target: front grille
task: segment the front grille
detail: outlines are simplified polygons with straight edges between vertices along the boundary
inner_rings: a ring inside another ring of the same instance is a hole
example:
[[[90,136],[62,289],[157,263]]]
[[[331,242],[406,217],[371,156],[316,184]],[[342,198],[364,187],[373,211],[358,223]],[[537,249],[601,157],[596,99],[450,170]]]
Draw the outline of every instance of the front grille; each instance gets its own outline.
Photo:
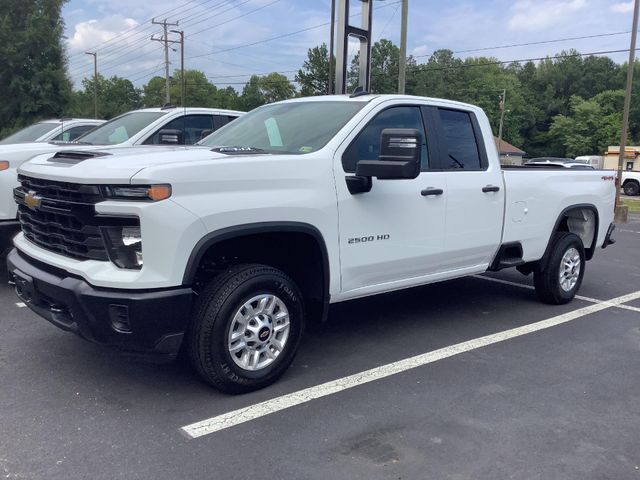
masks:
[[[95,214],[95,204],[105,199],[99,186],[57,182],[29,177],[19,176],[20,186],[14,190],[14,198],[18,206],[18,214],[23,233],[28,240],[45,249],[75,259],[108,261],[109,257],[101,227],[128,224],[139,224],[137,219],[114,217]]]
[[[63,182],[57,182],[29,177],[19,175],[18,180],[22,186],[23,191],[27,192],[31,191],[44,198],[52,200],[59,200],[89,204],[94,204],[104,200],[100,187],[95,185],[76,184]]]

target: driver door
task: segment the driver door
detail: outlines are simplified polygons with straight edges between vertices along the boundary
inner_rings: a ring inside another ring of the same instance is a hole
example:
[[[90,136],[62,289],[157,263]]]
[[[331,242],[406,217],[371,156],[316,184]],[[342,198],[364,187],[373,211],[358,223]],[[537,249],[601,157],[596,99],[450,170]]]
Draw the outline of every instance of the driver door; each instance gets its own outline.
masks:
[[[382,106],[363,121],[364,125],[358,133],[353,133],[336,155],[334,165],[339,214],[342,291],[346,298],[369,294],[388,289],[397,284],[398,288],[420,282],[420,278],[438,270],[439,256],[443,250],[445,223],[446,197],[443,193],[425,195],[425,192],[446,192],[446,173],[429,171],[430,158],[435,158],[435,138],[425,126],[420,106],[414,104],[396,105],[386,108]],[[416,179],[388,180],[373,179],[372,191],[352,195],[346,187],[345,176],[353,174],[359,160],[378,160],[382,130],[389,128],[409,128],[423,132],[421,172]]]

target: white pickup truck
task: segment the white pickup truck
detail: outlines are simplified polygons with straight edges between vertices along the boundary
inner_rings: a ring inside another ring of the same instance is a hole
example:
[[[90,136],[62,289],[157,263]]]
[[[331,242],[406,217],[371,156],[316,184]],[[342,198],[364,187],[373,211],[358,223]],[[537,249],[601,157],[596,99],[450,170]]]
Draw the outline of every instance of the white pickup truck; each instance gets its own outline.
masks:
[[[450,101],[407,96],[358,95],[294,99],[258,108],[208,137],[198,148],[167,150],[138,148],[89,152],[65,152],[35,158],[19,169],[21,186],[15,190],[22,228],[8,257],[8,272],[19,297],[34,311],[61,328],[126,351],[174,357],[183,347],[204,380],[223,391],[237,393],[262,387],[278,379],[293,360],[307,319],[324,319],[330,303],[516,266],[524,274],[533,273],[538,296],[547,303],[560,304],[571,301],[582,283],[586,261],[612,241],[615,187],[611,172],[536,168],[501,169],[488,118],[479,107]]]
[[[114,147],[129,147],[137,145],[178,144],[191,145],[242,114],[236,111],[204,108],[179,108],[171,107],[142,109],[123,114],[106,123],[99,120],[94,121],[90,128],[98,127],[74,140],[72,144],[65,142],[68,138],[53,138],[57,142],[49,143],[36,142],[0,145],[0,239],[17,231],[16,205],[13,199],[13,188],[18,185],[16,172],[20,165],[36,155],[72,148],[76,150],[94,150],[108,145]],[[79,127],[70,121],[64,131],[69,131],[72,125]],[[62,128],[56,123],[55,128]],[[0,252],[4,248],[0,244]]]

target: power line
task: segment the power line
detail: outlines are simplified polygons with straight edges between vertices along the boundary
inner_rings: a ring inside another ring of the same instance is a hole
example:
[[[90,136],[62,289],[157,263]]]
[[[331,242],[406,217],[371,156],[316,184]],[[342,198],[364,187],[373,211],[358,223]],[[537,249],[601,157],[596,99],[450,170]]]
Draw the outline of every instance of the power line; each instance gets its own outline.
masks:
[[[109,45],[105,50],[112,50],[107,53],[102,52],[102,58],[109,60],[102,65],[107,69],[119,64],[115,61],[126,56],[136,47],[147,42],[148,31],[154,27],[152,23],[138,32],[123,39],[132,42],[119,50],[117,45]],[[204,12],[195,13],[183,18],[189,18],[193,17],[198,18],[204,16],[211,15],[212,10],[215,10],[229,3],[229,0],[225,0]],[[69,72],[73,75],[88,70],[87,66],[77,66]],[[191,7],[184,11],[193,10],[191,9],[202,7],[206,4],[215,0],[208,0]],[[148,20],[138,26],[139,27],[152,21]],[[168,13],[178,8],[165,12]],[[140,58],[145,55],[142,55],[135,58]]]
[[[516,44],[511,44],[488,47],[483,47],[472,49],[453,51],[454,54],[465,53],[469,53],[481,51],[493,50],[518,47],[545,44],[556,43],[568,41],[597,38],[621,35],[631,33],[629,30],[624,32],[617,32],[598,34],[574,37],[570,37],[548,40],[539,41]],[[413,58],[420,58],[430,56],[434,53],[433,52],[428,54],[414,55]]]
[[[104,41],[93,46],[88,48],[88,50],[97,50],[101,46],[110,43],[119,38],[141,27],[146,24],[151,22],[151,18],[141,23],[124,31],[113,37]],[[174,11],[182,8],[187,4],[196,2],[198,0],[189,0],[184,3],[178,7],[173,8],[155,16],[160,17],[168,14]],[[72,55],[72,56],[81,55],[79,51],[78,53]],[[204,3],[207,3],[214,0],[209,0]],[[152,25],[148,25],[147,29],[151,26]],[[195,7],[191,7],[189,10]]]
[[[209,53],[188,57],[188,59],[200,58],[205,57],[249,47],[273,41],[292,36],[319,28],[325,27],[331,23],[326,21],[325,23],[319,24],[313,26],[298,30],[282,34],[257,41],[235,46]],[[379,9],[388,7],[399,4],[399,0],[376,8]],[[357,16],[360,14],[353,14],[352,16]]]
[[[483,66],[503,65],[505,64],[520,63],[534,61],[538,61],[558,59],[589,56],[596,55],[601,55],[615,53],[621,53],[628,52],[630,49],[620,49],[618,50],[612,50],[595,52],[568,54],[561,54],[553,56],[539,57],[501,61],[477,63],[471,63],[456,65],[450,65],[439,67],[429,67],[428,64],[420,64],[427,66],[428,70],[432,71],[435,70],[442,70],[462,68],[467,68]]]
[[[206,28],[189,34],[188,37],[192,37],[201,33],[205,31],[209,31],[210,30],[229,23],[233,21],[247,16],[251,14],[271,6],[272,5],[282,0],[275,0],[270,3],[261,6],[255,9],[222,22]]]

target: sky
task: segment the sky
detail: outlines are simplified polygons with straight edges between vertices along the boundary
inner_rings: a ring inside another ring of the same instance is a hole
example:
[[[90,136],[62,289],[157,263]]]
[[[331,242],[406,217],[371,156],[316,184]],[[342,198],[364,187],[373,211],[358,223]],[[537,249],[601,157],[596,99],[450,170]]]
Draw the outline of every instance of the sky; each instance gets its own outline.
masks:
[[[83,52],[97,51],[99,72],[106,77],[116,75],[130,79],[137,87],[142,85],[155,75],[164,75],[163,44],[149,40],[152,36],[161,37],[162,27],[151,23],[153,18],[180,24],[174,28],[185,32],[185,68],[203,70],[212,83],[221,86],[231,85],[240,91],[250,75],[278,71],[292,79],[306,58],[307,50],[329,40],[330,0],[70,0],[63,9],[70,74],[75,84],[93,74],[93,58]],[[456,56],[492,56],[504,61],[551,56],[572,47],[583,53],[629,49],[632,16],[632,0],[409,0],[408,53],[414,55],[420,64],[435,50],[445,48],[458,52]],[[387,38],[399,45],[401,4],[398,0],[373,0],[373,39]],[[494,48],[509,45],[606,34],[612,35],[504,48]],[[170,52],[171,72],[180,66],[179,44]],[[608,55],[621,64],[628,58],[627,52]],[[351,0],[354,12],[359,9],[357,0]],[[357,26],[360,18],[352,17],[350,22]],[[170,34],[171,39],[179,39],[178,35]]]

